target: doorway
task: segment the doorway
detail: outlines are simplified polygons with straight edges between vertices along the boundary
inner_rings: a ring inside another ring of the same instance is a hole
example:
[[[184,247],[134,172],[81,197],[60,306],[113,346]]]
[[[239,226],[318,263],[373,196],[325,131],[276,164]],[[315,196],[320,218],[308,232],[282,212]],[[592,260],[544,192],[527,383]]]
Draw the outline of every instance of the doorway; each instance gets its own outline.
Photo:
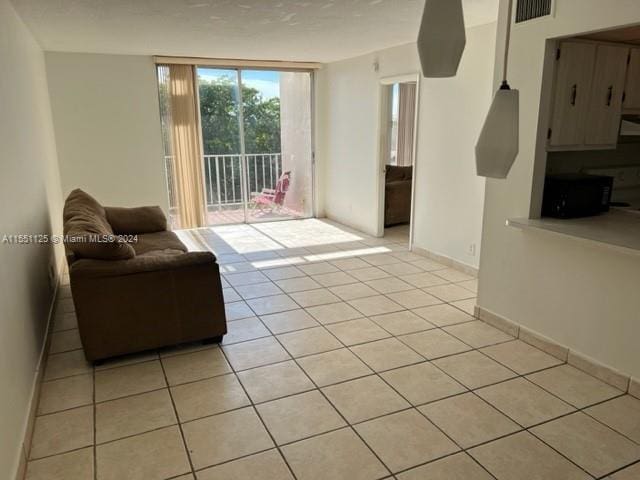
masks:
[[[380,147],[379,164],[381,175],[379,183],[379,219],[378,234],[385,237],[404,238],[411,244],[412,232],[411,225],[412,221],[415,177],[416,138],[419,98],[419,78],[417,74],[381,79]]]
[[[307,218],[313,216],[312,107],[312,73],[308,71],[290,71],[196,66],[195,71],[202,149],[202,177],[204,185],[204,208],[207,226],[243,223],[252,223],[277,220]],[[174,187],[177,183],[170,153],[165,139],[165,163],[171,215],[177,214]],[[159,74],[158,78],[162,84],[163,76]]]

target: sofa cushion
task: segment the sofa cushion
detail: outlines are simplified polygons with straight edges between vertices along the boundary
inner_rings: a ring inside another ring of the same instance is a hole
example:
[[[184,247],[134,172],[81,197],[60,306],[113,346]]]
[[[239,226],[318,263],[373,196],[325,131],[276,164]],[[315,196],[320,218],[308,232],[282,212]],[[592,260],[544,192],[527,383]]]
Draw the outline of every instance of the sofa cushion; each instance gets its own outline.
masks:
[[[118,239],[107,221],[104,208],[92,197],[80,189],[76,189],[68,195],[63,211],[65,242],[65,248],[73,253],[75,258],[88,258],[106,260],[114,260],[129,259],[135,257],[135,251],[132,246]]]
[[[132,208],[110,207],[105,207],[106,218],[115,233],[124,235],[129,234],[143,234],[163,231],[167,230],[167,220],[161,208],[157,206],[145,206]]]
[[[105,209],[91,196],[80,189],[74,189],[68,196],[65,202],[63,213],[63,219],[64,223],[81,219],[93,222],[102,229],[112,233],[114,233],[106,220]]]
[[[138,240],[132,244],[135,251],[136,255],[155,255],[163,253],[171,254],[177,251],[182,253],[188,250],[186,246],[182,243],[174,232],[168,231],[143,234],[137,236]]]

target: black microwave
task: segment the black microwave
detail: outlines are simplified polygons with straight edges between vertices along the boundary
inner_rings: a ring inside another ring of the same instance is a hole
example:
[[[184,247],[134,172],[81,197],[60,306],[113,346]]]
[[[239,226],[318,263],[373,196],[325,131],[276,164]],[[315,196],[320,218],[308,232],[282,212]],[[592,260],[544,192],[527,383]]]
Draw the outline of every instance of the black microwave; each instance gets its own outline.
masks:
[[[564,174],[548,175],[545,180],[545,185],[543,198],[542,215],[547,217],[562,218],[576,218],[596,215],[608,211],[613,187],[613,177],[607,176],[580,174]]]

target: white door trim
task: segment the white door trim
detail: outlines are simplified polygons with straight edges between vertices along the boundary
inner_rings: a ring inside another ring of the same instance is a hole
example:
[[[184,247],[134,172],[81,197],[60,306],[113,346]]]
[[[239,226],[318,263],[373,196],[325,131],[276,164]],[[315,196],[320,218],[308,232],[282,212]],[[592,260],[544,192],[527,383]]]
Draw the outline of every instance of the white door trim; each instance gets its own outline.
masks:
[[[416,180],[419,162],[418,155],[419,117],[421,85],[421,75],[417,72],[407,74],[380,78],[379,95],[378,134],[379,141],[376,167],[378,172],[378,179],[377,194],[378,222],[376,233],[378,237],[384,236],[384,212],[386,155],[389,143],[389,129],[387,128],[388,112],[391,107],[390,102],[389,87],[396,83],[416,82],[416,102],[414,124],[413,153],[413,166],[410,219],[409,250],[413,247],[414,232],[415,200]]]

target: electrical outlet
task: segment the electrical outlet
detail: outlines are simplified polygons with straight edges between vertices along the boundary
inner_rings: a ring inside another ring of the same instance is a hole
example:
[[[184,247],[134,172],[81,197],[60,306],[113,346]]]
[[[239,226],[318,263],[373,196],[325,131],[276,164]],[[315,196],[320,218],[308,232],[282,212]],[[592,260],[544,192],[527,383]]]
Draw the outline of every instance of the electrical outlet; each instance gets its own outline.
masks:
[[[468,247],[467,251],[468,255],[473,256],[477,255],[476,254],[476,245],[475,243],[471,243]]]

